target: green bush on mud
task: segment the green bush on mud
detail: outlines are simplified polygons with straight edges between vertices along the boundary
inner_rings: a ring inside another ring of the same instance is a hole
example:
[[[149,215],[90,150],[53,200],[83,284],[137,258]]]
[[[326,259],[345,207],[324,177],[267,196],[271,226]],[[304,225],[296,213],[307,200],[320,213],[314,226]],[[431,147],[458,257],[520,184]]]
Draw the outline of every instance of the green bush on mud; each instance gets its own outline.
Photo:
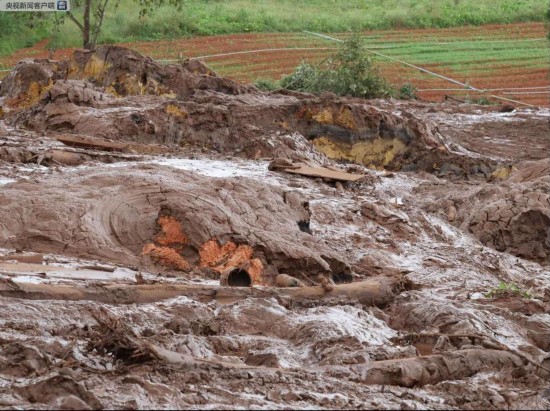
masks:
[[[398,97],[405,100],[416,99],[416,93],[417,89],[412,83],[408,82],[404,84],[403,84],[401,88],[398,91]]]
[[[485,294],[485,297],[493,299],[494,298],[505,297],[511,295],[515,295],[524,298],[529,299],[534,298],[532,294],[519,288],[515,283],[507,283],[501,281],[497,287]]]
[[[268,79],[259,79],[254,82],[255,86],[259,89],[263,91],[273,91],[280,88],[280,85],[276,81]]]
[[[317,65],[303,63],[298,66],[292,74],[281,79],[280,86],[285,89],[318,94],[325,92],[331,92],[338,95],[365,98],[383,98],[397,95],[397,93],[391,86],[380,74],[372,59],[368,56],[363,38],[359,35],[355,34],[343,42],[337,53]]]

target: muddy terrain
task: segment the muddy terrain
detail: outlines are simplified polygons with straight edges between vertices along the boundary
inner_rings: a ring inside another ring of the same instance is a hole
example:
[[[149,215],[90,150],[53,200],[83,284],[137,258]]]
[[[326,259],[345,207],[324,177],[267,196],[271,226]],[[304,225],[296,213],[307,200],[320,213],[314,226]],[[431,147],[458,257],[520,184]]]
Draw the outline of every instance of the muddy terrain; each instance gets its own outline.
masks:
[[[550,110],[495,106],[350,99],[326,93],[320,96],[280,91],[266,93],[219,76],[197,60],[166,66],[121,47],[102,47],[94,52],[77,51],[67,61],[31,60],[20,62],[0,84],[0,407],[24,409],[181,408],[344,409],[538,409],[550,407]]]

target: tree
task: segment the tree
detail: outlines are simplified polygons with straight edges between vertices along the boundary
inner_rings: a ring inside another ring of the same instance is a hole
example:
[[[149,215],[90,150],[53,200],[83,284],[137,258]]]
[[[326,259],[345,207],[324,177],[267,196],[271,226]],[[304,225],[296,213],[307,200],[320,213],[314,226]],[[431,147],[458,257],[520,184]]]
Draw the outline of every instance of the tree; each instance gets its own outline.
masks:
[[[55,25],[58,27],[65,22],[66,17],[79,28],[82,36],[82,44],[85,49],[93,49],[96,45],[108,7],[117,8],[121,0],[71,0],[71,11],[66,13],[56,13],[55,20]],[[179,0],[134,0],[138,5],[140,17],[150,14],[155,8],[167,3],[181,10],[183,1]]]
[[[365,98],[381,98],[394,95],[395,91],[387,81],[380,76],[378,68],[367,53],[365,41],[361,35],[354,34],[341,43],[336,53],[317,65],[303,63],[295,69],[293,73],[281,79],[280,86],[285,89],[293,90],[318,94],[328,91],[338,95]]]

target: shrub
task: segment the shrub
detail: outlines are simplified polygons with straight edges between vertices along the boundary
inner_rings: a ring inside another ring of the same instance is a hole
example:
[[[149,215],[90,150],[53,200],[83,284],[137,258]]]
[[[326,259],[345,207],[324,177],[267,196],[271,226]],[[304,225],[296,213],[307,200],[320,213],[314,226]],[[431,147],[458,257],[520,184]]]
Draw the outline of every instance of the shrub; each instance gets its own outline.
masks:
[[[501,281],[498,286],[487,293],[485,295],[486,298],[495,298],[513,296],[518,296],[522,298],[530,299],[533,298],[533,295],[527,291],[525,291],[520,288],[514,283],[508,283]]]
[[[417,89],[412,83],[406,82],[408,83],[403,84],[401,88],[398,91],[398,97],[401,99],[407,100],[412,99],[416,99],[416,93]]]
[[[300,64],[293,73],[281,80],[281,87],[286,89],[319,94],[326,91],[332,92],[338,95],[366,98],[376,98],[394,96],[396,92],[379,74],[378,69],[368,55],[364,43],[364,39],[359,35],[354,35],[342,43],[336,54],[326,59],[318,65],[312,65],[304,62]]]
[[[273,91],[280,88],[279,84],[275,81],[267,79],[259,79],[255,81],[254,85],[259,89],[263,91]]]

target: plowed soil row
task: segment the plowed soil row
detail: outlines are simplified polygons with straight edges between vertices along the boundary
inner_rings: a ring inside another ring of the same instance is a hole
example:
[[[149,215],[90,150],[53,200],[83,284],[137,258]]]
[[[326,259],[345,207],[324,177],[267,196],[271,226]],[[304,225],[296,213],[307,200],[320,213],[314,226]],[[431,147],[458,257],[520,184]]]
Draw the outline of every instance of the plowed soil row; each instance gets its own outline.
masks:
[[[488,93],[539,106],[550,106],[550,83],[547,65],[548,43],[544,39],[546,32],[544,25],[540,23],[496,25],[442,29],[427,29],[372,31],[364,33],[371,48],[389,56],[408,62],[481,89],[536,87],[548,86],[548,89],[540,89],[532,94],[510,94],[506,91]],[[334,47],[337,43],[303,33],[269,33],[265,34],[241,34],[166,41],[128,43],[124,45],[157,59],[175,60],[180,58],[203,57],[212,68],[222,75],[236,80],[249,82],[260,78],[276,80],[290,73],[302,61],[319,62],[331,53],[326,47]],[[458,88],[455,84],[389,60],[378,58],[382,74],[393,84],[398,87],[409,81],[420,90],[417,94],[422,99],[430,101],[442,101],[447,94],[457,98],[480,98],[483,94],[458,92],[453,90],[427,91],[422,90]],[[10,67],[24,57],[47,57],[46,42],[41,42],[32,48],[19,51],[9,58],[0,59],[0,67]],[[255,53],[215,56],[219,54],[269,49],[271,48],[326,48],[322,50],[259,51]],[[52,54],[56,58],[67,57],[71,50],[59,50]],[[342,39],[346,35],[334,35]],[[515,91],[525,93],[531,90]]]

